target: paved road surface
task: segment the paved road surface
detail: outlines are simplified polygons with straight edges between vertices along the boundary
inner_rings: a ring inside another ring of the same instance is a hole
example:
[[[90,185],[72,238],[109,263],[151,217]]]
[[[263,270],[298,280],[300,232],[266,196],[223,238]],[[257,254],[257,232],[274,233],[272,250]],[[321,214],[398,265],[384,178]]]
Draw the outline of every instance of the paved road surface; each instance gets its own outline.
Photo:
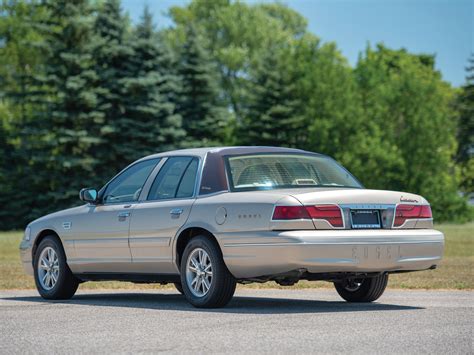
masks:
[[[133,352],[152,353],[162,352],[189,353],[314,353],[332,353],[343,352],[371,354],[376,353],[454,353],[473,354],[474,292],[430,291],[388,291],[376,304],[349,304],[341,301],[333,290],[238,290],[234,299],[227,308],[215,310],[198,310],[188,305],[182,296],[170,291],[81,291],[72,300],[64,302],[45,302],[32,291],[0,291],[0,354],[23,353],[129,353]]]

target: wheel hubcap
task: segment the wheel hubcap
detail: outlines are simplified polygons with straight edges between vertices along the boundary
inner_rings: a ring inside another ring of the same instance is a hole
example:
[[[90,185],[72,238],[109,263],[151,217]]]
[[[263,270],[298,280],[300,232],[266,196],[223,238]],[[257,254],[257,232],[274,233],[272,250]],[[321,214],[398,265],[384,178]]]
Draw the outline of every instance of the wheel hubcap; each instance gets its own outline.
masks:
[[[54,249],[50,247],[46,247],[41,253],[39,258],[38,265],[38,276],[39,282],[42,288],[46,290],[51,290],[56,284],[58,280],[59,274],[59,261],[58,256]]]
[[[186,277],[187,285],[190,290],[195,296],[200,297],[204,297],[208,293],[212,283],[213,272],[211,260],[208,254],[204,249],[200,248],[195,248],[190,254],[187,261],[186,273]]]

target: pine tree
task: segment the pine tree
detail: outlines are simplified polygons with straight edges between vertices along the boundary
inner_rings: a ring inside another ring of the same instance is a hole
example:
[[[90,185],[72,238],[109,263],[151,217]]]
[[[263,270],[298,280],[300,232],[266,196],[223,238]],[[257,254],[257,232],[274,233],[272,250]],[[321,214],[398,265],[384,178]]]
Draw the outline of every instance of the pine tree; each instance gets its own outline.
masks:
[[[34,151],[28,148],[38,142],[31,137],[32,130],[31,123],[36,114],[41,108],[38,104],[37,99],[44,89],[39,84],[37,78],[41,74],[44,61],[44,49],[39,45],[43,39],[43,35],[38,29],[41,23],[49,18],[46,6],[38,1],[4,1],[0,5],[0,58],[0,205],[9,206],[8,212],[0,212],[0,229],[10,229],[23,228],[27,222],[37,216],[29,214],[37,196],[33,191],[33,181],[36,173],[31,168],[31,158]]]
[[[156,35],[151,14],[146,6],[141,21],[137,26],[131,40],[134,52],[133,58],[128,61],[128,77],[120,81],[126,96],[125,111],[122,119],[116,121],[116,130],[122,139],[117,149],[119,163],[130,162],[144,155],[173,149],[184,135],[181,125],[181,117],[176,112],[174,102],[178,85],[177,78],[172,73],[170,52]]]
[[[14,181],[11,179],[15,172],[12,158],[13,146],[8,142],[9,135],[7,130],[4,126],[2,120],[0,120],[0,204],[3,206],[11,206],[11,200],[15,197]],[[17,227],[18,226],[16,210],[12,212],[11,208],[2,208],[0,211],[0,229],[5,230]],[[17,203],[13,203],[15,208]],[[20,212],[25,212],[24,210]]]
[[[283,59],[280,52],[271,49],[262,60],[260,65],[251,78],[251,83],[248,91],[249,95],[248,101],[249,105],[242,123],[239,129],[239,140],[242,144],[255,145],[285,146],[296,147],[300,141],[300,136],[305,135],[305,119],[300,108],[305,106],[295,94],[297,92],[295,81],[289,71],[282,65]]]
[[[32,176],[34,188],[37,194],[35,203],[32,207],[32,214],[43,214],[47,211],[68,207],[78,203],[78,192],[80,188],[92,184],[95,180],[95,170],[100,162],[94,156],[94,148],[101,142],[94,129],[97,123],[102,122],[103,116],[97,109],[97,91],[95,87],[97,79],[91,51],[93,47],[92,24],[92,9],[87,0],[58,0],[48,4],[50,20],[45,27],[46,37],[45,44],[48,49],[48,55],[45,61],[43,87],[48,88],[48,93],[41,98],[46,109],[38,112],[30,128],[30,139],[35,145],[30,151],[32,155],[32,162],[36,175]]]
[[[42,49],[38,44],[43,40],[42,35],[38,30],[39,25],[49,17],[45,6],[37,1],[16,1],[3,1],[0,5],[0,48],[0,96],[8,102],[8,107],[11,124],[20,126],[27,123],[31,118],[31,112],[35,111],[33,99],[37,93],[37,89],[34,74],[38,75],[44,60]]]
[[[224,137],[224,128],[228,121],[228,114],[219,97],[219,89],[217,72],[211,61],[210,57],[202,44],[202,40],[198,35],[194,28],[191,26],[187,29],[186,40],[180,55],[181,62],[178,70],[182,80],[182,95],[179,104],[179,112],[183,118],[183,126],[186,132],[186,136],[185,145],[190,147],[205,146],[210,146],[222,144]]]
[[[95,158],[101,162],[97,170],[97,184],[103,183],[112,176],[127,163],[120,155],[117,149],[124,142],[122,132],[118,131],[118,122],[124,119],[125,105],[128,98],[123,87],[123,80],[131,75],[128,70],[129,62],[134,57],[134,51],[128,38],[126,20],[122,13],[119,0],[107,0],[99,9],[94,25],[95,45],[93,52],[95,68],[98,78],[98,108],[103,114],[103,122],[98,122],[95,126],[97,135],[102,138],[102,142],[95,149]]]

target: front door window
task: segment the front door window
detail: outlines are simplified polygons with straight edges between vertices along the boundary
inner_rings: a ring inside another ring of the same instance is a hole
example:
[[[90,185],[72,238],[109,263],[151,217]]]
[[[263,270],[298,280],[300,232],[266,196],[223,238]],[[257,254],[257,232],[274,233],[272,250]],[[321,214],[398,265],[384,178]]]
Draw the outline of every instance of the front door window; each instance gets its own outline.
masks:
[[[116,203],[125,203],[137,201],[144,184],[151,172],[158,163],[160,159],[151,159],[139,162],[133,165],[127,169],[110,182],[107,187],[103,196],[103,201],[105,204]]]

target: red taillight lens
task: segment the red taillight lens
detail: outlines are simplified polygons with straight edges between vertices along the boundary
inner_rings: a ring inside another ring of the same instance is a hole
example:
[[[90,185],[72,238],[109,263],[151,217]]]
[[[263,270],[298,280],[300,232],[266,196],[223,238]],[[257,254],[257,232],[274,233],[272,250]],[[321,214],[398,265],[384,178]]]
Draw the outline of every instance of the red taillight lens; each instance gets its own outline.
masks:
[[[343,227],[343,220],[341,210],[337,205],[316,205],[314,206],[306,206],[307,211],[312,219],[321,219],[325,220],[334,227]]]
[[[285,220],[308,219],[321,219],[325,220],[334,227],[343,227],[343,221],[342,214],[340,208],[336,205],[317,205],[313,206],[276,206],[273,215],[272,220]]]
[[[394,227],[398,227],[403,225],[407,219],[421,219],[432,218],[432,214],[431,209],[429,205],[417,205],[401,204],[397,206],[395,214]]]
[[[310,219],[310,217],[307,211],[304,206],[276,206],[273,215],[273,220],[285,220],[306,219]]]

